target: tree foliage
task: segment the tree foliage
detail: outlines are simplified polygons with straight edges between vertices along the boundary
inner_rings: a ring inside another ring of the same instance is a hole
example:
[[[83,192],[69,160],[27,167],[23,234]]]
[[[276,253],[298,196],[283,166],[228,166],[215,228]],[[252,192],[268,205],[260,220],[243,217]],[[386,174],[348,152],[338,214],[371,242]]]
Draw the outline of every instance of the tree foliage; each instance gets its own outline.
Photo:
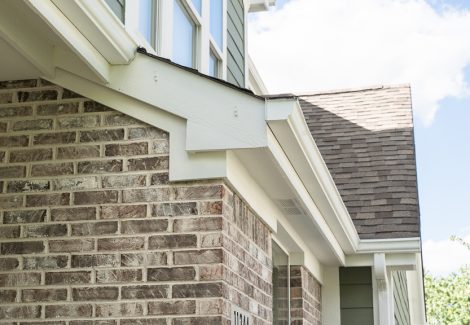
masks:
[[[424,279],[425,286],[427,317],[429,325],[470,325],[470,265],[465,265],[460,270],[445,277],[437,277],[427,274]],[[460,243],[470,250],[470,244],[462,239],[454,236],[451,239]]]

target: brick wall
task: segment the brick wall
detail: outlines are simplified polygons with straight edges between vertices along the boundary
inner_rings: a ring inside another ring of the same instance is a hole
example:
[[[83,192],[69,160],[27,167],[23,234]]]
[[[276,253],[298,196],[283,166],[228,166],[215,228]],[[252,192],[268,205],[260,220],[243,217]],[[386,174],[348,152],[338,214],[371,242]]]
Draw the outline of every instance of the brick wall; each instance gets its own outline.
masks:
[[[291,325],[321,325],[321,285],[305,267],[292,265],[290,269],[291,287]]]
[[[54,324],[139,325],[229,324],[232,303],[251,312],[255,324],[269,324],[271,319],[271,243],[269,230],[222,181],[213,181],[169,184],[168,179],[168,134],[59,87],[42,81],[0,82],[0,324]]]

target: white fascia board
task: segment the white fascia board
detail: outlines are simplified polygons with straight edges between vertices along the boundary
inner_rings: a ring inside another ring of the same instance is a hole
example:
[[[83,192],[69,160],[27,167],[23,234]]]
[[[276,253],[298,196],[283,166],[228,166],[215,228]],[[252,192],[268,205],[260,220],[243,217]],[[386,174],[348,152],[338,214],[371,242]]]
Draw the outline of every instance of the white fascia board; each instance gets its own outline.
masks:
[[[270,128],[302,180],[305,187],[322,213],[329,226],[338,239],[344,251],[348,254],[355,253],[359,240],[356,229],[332,178],[317,146],[306,123],[300,106],[296,98],[280,99],[267,99],[267,121]]]
[[[125,114],[147,123],[170,133],[170,165],[169,176],[171,181],[206,179],[222,178],[226,176],[226,154],[224,151],[192,153],[186,151],[186,120],[153,106],[114,90],[104,85],[90,82],[90,81],[60,69],[57,69],[56,77],[47,80],[78,93],[90,99],[101,103]]]
[[[234,149],[266,147],[267,143],[266,135],[265,106],[264,99],[241,91],[222,83],[203,76],[157,58],[150,57],[139,53],[134,60],[127,66],[112,66],[110,76],[109,87],[115,90],[181,117],[188,121],[186,137],[186,150],[195,152]]]
[[[363,254],[379,252],[390,253],[412,252],[416,253],[421,251],[421,244],[419,236],[414,238],[403,238],[381,239],[360,239],[357,250],[357,254]]]
[[[259,92],[256,94],[265,94],[269,93],[259,73],[250,56],[251,55],[247,55],[247,64],[248,68],[249,82],[251,87],[256,89]]]
[[[346,256],[346,262],[345,266],[348,267],[374,266],[374,255],[379,254],[384,254],[386,262],[387,268],[394,270],[415,270],[417,266],[419,261],[417,260],[416,253],[388,253],[378,252],[380,253],[360,254],[350,255]]]
[[[93,45],[110,64],[128,64],[135,56],[135,51],[137,44],[128,33],[123,25],[107,5],[104,0],[77,0],[73,1],[67,0],[51,0],[60,10],[74,25]]]
[[[94,47],[86,37],[80,33],[76,27],[63,14],[51,1],[37,0],[25,0],[24,2],[48,25],[55,34],[59,36],[63,43],[67,46],[82,60],[101,82],[106,83],[109,79],[109,64],[99,52]]]

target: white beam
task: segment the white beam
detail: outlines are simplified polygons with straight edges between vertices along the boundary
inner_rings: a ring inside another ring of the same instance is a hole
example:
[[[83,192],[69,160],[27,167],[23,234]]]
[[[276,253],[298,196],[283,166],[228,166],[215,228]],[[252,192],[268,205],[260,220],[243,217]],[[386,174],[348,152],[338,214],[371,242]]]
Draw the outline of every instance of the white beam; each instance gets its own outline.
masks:
[[[394,325],[391,321],[393,317],[393,309],[391,309],[390,292],[392,289],[389,279],[385,255],[384,253],[375,253],[374,256],[374,260],[373,273],[376,281],[377,287],[377,294],[378,300],[377,304],[378,308],[378,313],[379,325]]]

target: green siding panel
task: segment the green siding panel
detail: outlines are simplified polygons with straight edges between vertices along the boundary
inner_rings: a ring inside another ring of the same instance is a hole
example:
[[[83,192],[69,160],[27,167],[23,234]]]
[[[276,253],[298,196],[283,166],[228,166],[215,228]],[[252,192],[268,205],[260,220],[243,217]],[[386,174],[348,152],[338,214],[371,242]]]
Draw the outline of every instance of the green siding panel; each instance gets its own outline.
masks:
[[[124,23],[125,11],[125,0],[105,0],[105,1],[107,4],[119,19]]]
[[[244,12],[243,3],[238,0],[228,0],[227,15],[227,48],[228,52],[227,61],[227,81],[241,87],[245,87],[245,41],[244,34],[245,36],[244,27]]]
[[[341,318],[341,325],[374,325],[373,308],[373,296],[371,267],[352,267],[350,268],[340,268],[339,277],[340,275],[340,296]]]
[[[392,273],[393,283],[394,305],[394,309],[395,325],[410,325],[409,303],[408,296],[407,284],[406,273],[405,271],[397,271]]]

